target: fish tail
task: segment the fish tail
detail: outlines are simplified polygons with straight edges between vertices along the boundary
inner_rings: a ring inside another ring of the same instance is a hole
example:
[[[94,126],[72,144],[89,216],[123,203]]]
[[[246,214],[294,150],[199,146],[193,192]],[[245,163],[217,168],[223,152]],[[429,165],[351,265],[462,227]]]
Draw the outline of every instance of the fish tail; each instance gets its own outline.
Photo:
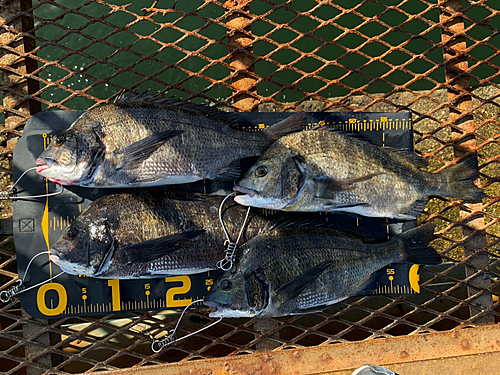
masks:
[[[278,139],[286,135],[303,130],[306,124],[307,113],[303,112],[299,112],[275,124],[264,129],[264,133],[273,141]]]
[[[427,223],[407,231],[396,236],[403,244],[403,248],[400,260],[415,264],[428,265],[434,265],[439,264],[443,261],[436,250],[428,246],[430,241],[431,241],[435,238],[434,234],[435,224],[431,223]]]
[[[461,163],[447,169],[438,174],[446,183],[445,192],[441,195],[453,197],[470,201],[481,201],[485,196],[483,190],[475,185],[474,182],[479,176],[478,162],[477,158],[473,157],[468,159]]]

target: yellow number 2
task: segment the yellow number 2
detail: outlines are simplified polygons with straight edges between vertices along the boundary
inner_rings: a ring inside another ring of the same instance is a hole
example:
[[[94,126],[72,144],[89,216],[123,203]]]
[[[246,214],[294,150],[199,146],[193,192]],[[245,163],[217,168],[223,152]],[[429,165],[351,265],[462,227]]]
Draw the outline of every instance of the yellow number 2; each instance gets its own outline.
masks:
[[[166,301],[167,307],[184,307],[189,305],[192,301],[192,299],[174,299],[174,296],[178,294],[183,294],[189,292],[191,288],[191,279],[187,276],[179,276],[175,277],[169,277],[165,278],[165,282],[182,282],[182,286],[178,287],[174,287],[167,290],[166,297]]]

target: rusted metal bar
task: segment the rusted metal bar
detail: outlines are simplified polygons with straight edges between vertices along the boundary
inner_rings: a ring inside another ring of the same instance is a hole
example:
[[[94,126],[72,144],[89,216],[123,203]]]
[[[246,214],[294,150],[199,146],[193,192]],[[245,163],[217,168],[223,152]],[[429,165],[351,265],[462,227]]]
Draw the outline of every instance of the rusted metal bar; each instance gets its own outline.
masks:
[[[252,43],[253,39],[250,27],[249,0],[229,0],[224,4],[233,10],[227,16],[227,25],[230,29],[228,37],[228,42],[231,49],[230,54],[230,65],[234,70],[235,74],[232,81],[232,85],[233,89],[236,93],[234,99],[234,106],[241,111],[257,111],[256,100],[253,96],[248,94],[248,91],[257,91],[252,86],[257,80],[247,73],[254,70],[253,66],[254,60],[251,54],[253,47]],[[254,329],[264,335],[276,328],[278,323],[271,319],[259,319],[254,325]],[[265,339],[258,342],[256,345],[257,350],[262,351],[269,351],[279,346],[276,341]]]
[[[230,0],[225,3],[227,8],[232,10],[226,15],[226,24],[229,28],[228,35],[228,42],[230,49],[230,53],[229,58],[230,62],[230,66],[234,73],[232,81],[232,87],[235,92],[234,101],[234,107],[241,111],[257,111],[257,101],[255,97],[249,93],[256,93],[256,88],[251,86],[257,81],[248,73],[254,71],[253,63],[254,59],[252,55],[253,51],[253,40],[250,23],[251,19],[249,9],[250,0]]]
[[[0,27],[0,66],[5,122],[5,126],[0,127],[2,133],[6,135],[7,149],[12,152],[19,138],[26,119],[37,112],[41,111],[41,106],[39,102],[26,99],[38,90],[38,82],[27,77],[37,68],[37,62],[26,55],[36,47],[36,41],[27,33],[34,28],[33,18],[21,14],[32,7],[32,0],[4,0],[0,5],[0,24],[4,27]],[[50,346],[54,344],[54,335],[48,332],[40,334],[41,329],[39,324],[29,322],[23,325],[23,336],[28,337],[37,336],[32,340],[37,343]],[[28,361],[35,356],[39,358],[33,361],[49,369],[54,363],[51,354],[42,355],[45,351],[37,345],[25,346],[25,356]],[[40,367],[28,365],[26,369],[26,375],[36,375],[45,372]],[[47,321],[38,322],[47,325]],[[23,311],[24,317],[28,315]]]
[[[253,65],[254,59],[251,54],[253,47],[253,39],[250,27],[249,0],[229,0],[224,4],[232,10],[227,14],[226,23],[229,28],[228,41],[230,48],[230,66],[234,71],[234,76],[232,80],[232,87],[235,92],[234,101],[234,107],[242,111],[257,111],[257,100],[247,92],[257,90],[251,86],[257,81],[247,72],[254,71]],[[259,319],[254,325],[254,329],[264,335],[276,328],[278,323],[271,319]],[[276,342],[268,339],[260,340],[256,345],[258,351],[269,351],[280,345]]]
[[[468,61],[466,41],[464,31],[464,21],[462,11],[462,0],[439,0],[440,18],[442,36],[445,72],[448,92],[448,98],[450,114],[450,121],[452,125],[452,140],[455,146],[454,151],[455,160],[471,153],[475,153],[477,148],[474,133],[474,122],[472,108],[472,99],[470,89],[470,79],[468,73]],[[477,269],[487,269],[489,262],[486,250],[487,244],[486,237],[484,233],[484,216],[480,214],[471,215],[471,213],[480,212],[485,208],[482,203],[477,204],[466,204],[467,210],[461,210],[460,217],[469,228],[462,227],[463,235],[466,239],[464,243],[464,253],[465,257],[475,254],[467,264],[473,267],[466,267],[466,278],[477,273]],[[469,295],[474,295],[482,291],[480,295],[471,301],[478,308],[471,308],[471,316],[478,314],[483,310],[491,309],[492,303],[491,293],[487,291],[491,285],[491,280],[480,275],[471,279],[469,286]],[[486,314],[474,322],[478,324],[494,324],[494,316]]]
[[[406,336],[335,345],[329,345],[312,348],[278,351],[248,355],[186,362],[182,363],[124,369],[118,371],[96,372],[95,375],[126,375],[130,374],[139,375],[145,374],[149,375],[220,374],[299,374],[304,375],[337,373],[337,371],[345,371],[350,374],[354,369],[366,363],[382,365],[392,368],[408,368],[400,374],[426,374],[434,372],[422,371],[421,367],[428,363],[433,363],[445,360],[456,363],[461,356],[485,355],[492,354],[490,358],[496,358],[495,364],[500,366],[500,342],[498,338],[500,326],[488,326],[469,329],[462,329],[444,332]],[[446,374],[463,374],[465,369],[459,366],[447,369]],[[476,373],[487,373],[483,371]]]

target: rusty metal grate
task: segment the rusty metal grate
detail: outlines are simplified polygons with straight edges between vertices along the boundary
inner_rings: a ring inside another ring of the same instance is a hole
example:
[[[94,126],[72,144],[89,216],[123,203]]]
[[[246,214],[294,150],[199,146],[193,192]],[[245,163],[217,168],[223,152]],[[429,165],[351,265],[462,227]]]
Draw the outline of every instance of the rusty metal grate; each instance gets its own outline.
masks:
[[[481,182],[488,196],[481,205],[467,205],[446,199],[432,199],[420,221],[436,222],[441,237],[433,243],[450,263],[421,271],[421,294],[409,297],[373,297],[351,298],[321,313],[276,319],[263,324],[257,320],[229,319],[160,353],[152,353],[149,340],[137,330],[138,325],[172,327],[177,316],[148,314],[112,315],[42,321],[26,316],[17,302],[0,305],[0,370],[7,374],[78,373],[251,353],[257,350],[280,350],[444,330],[499,322],[500,272],[499,248],[500,236],[500,123],[500,6],[496,0],[342,0],[333,2],[318,0],[139,1],[67,0],[4,0],[0,5],[0,120],[1,184],[10,184],[13,149],[28,118],[43,109],[86,109],[97,106],[122,88],[157,91],[169,86],[168,95],[238,111],[414,111],[415,150],[430,160],[430,171],[441,170],[476,152],[480,160]],[[0,291],[8,287],[17,279],[16,259],[11,236],[0,242]],[[180,337],[211,321],[205,312],[197,310],[183,320]],[[9,206],[3,205],[2,217],[9,216]]]

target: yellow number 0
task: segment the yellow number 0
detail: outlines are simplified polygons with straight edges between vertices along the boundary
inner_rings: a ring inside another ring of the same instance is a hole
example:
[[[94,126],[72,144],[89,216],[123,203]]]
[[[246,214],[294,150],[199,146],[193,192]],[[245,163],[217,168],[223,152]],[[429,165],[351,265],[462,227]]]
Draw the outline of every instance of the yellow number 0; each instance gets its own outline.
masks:
[[[37,293],[37,301],[38,307],[41,313],[47,316],[53,316],[61,314],[66,308],[67,304],[67,294],[65,289],[62,284],[54,283],[48,283],[41,286]],[[50,290],[54,290],[58,293],[59,299],[58,305],[54,308],[50,308],[46,306],[45,299],[45,293]]]
[[[191,288],[191,279],[187,276],[179,276],[177,277],[169,277],[165,278],[165,282],[182,282],[182,286],[168,289],[166,295],[166,301],[167,307],[184,307],[189,305],[192,301],[192,299],[183,299],[175,300],[174,297],[177,294],[183,294],[189,292]]]

